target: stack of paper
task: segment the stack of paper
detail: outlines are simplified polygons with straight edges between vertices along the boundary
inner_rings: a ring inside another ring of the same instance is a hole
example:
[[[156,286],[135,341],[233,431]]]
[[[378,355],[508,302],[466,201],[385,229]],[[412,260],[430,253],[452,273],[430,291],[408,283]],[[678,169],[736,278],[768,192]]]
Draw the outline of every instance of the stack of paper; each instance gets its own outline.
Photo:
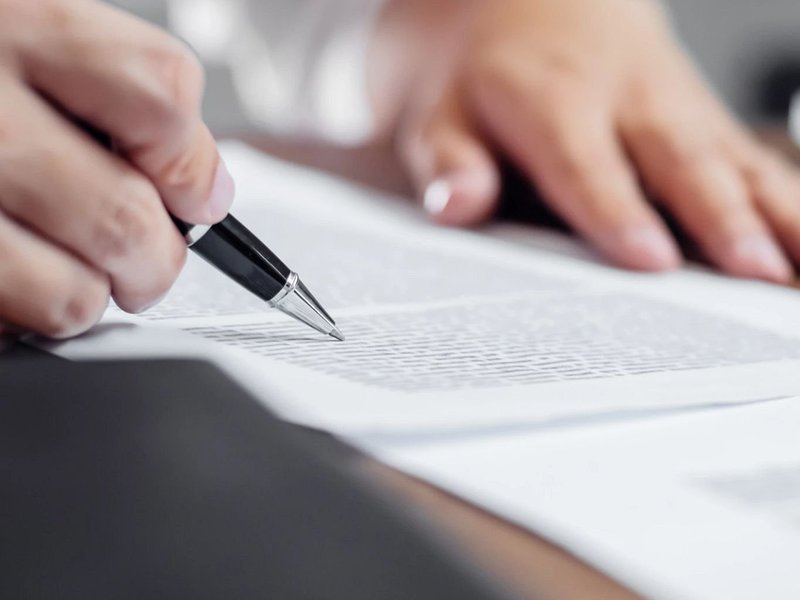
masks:
[[[192,354],[212,357],[289,418],[329,428],[387,459],[415,470],[431,457],[426,475],[533,527],[553,533],[556,540],[643,590],[693,592],[700,598],[722,589],[725,564],[741,578],[737,559],[767,577],[773,564],[744,544],[711,563],[704,547],[687,538],[685,552],[708,577],[708,586],[680,586],[681,569],[659,571],[653,563],[667,557],[643,551],[640,538],[623,534],[633,523],[600,508],[580,515],[570,505],[591,505],[587,469],[571,460],[584,452],[601,455],[582,435],[597,435],[623,421],[632,433],[681,410],[761,403],[800,394],[800,298],[792,291],[695,272],[646,277],[598,265],[587,252],[553,234],[505,225],[483,233],[442,230],[427,224],[405,202],[264,157],[241,145],[226,146],[225,157],[240,186],[236,214],[295,269],[337,320],[349,340],[344,344],[325,340],[258,302],[194,257],[167,302],[141,319],[112,312],[92,335],[51,348],[68,357]],[[646,501],[638,516],[647,518],[656,506],[623,464],[602,490],[608,497]],[[666,513],[660,527],[652,529],[651,543],[673,553],[675,541],[665,532],[682,530],[672,519],[706,519],[690,504],[681,513]],[[682,455],[666,456],[649,471],[668,496],[681,488],[673,476]],[[713,492],[718,468],[698,473],[698,487],[713,506],[724,504],[725,492]],[[681,423],[664,419],[671,431],[651,440],[654,452],[680,435]],[[594,542],[605,535],[616,536],[628,552],[608,553]],[[530,462],[517,458],[536,452],[542,443],[558,444],[559,450]],[[491,474],[508,479],[501,496],[491,494]],[[733,532],[747,520],[732,517],[724,523]],[[626,449],[646,464],[646,455],[636,453],[634,438]],[[715,530],[694,529],[698,536],[707,534],[712,545]],[[553,504],[535,501],[552,490]],[[588,534],[573,536],[573,522]],[[742,413],[709,412],[709,424],[719,415]],[[516,444],[511,456],[501,444]],[[765,545],[760,550],[789,548]]]

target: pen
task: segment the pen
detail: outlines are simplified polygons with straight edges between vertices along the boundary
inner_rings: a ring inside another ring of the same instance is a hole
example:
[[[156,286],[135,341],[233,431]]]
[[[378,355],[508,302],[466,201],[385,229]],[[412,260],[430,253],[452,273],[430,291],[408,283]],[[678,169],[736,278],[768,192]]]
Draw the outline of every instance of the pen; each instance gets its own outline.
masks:
[[[197,226],[186,223],[174,217],[172,219],[190,249],[230,278],[271,306],[314,329],[339,341],[345,341],[345,337],[330,316],[302,282],[297,274],[285,265],[268,247],[233,216],[229,214],[224,220],[213,226]],[[81,121],[76,123],[105,148],[114,151],[114,146],[111,137]]]
[[[301,281],[298,275],[289,268],[261,241],[234,217],[230,215],[214,226],[194,226],[173,218],[174,222],[190,249],[216,268],[249,291],[275,308],[320,332],[341,341],[346,339],[330,316]]]

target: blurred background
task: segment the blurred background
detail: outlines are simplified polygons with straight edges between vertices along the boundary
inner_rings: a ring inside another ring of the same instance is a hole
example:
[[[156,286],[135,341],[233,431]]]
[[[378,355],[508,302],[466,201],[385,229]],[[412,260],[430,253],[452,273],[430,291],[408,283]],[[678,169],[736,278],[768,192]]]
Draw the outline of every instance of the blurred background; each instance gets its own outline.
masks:
[[[754,124],[777,123],[786,120],[791,95],[800,88],[800,2],[796,0],[666,0],[682,38],[712,83],[739,115]],[[247,125],[233,93],[228,74],[221,70],[211,68],[207,101],[207,118],[216,131],[240,131]],[[114,0],[114,3],[156,22],[164,24],[166,18],[163,0]]]

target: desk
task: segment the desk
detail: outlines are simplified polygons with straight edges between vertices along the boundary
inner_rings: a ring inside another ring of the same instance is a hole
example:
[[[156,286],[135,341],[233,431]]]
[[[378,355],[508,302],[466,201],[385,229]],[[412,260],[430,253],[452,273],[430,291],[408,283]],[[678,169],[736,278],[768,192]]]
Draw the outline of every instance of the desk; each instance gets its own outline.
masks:
[[[357,467],[361,472],[390,490],[394,497],[422,514],[447,539],[466,552],[468,558],[484,568],[523,600],[636,600],[640,597],[548,541],[426,483],[412,478],[367,459],[363,459]]]

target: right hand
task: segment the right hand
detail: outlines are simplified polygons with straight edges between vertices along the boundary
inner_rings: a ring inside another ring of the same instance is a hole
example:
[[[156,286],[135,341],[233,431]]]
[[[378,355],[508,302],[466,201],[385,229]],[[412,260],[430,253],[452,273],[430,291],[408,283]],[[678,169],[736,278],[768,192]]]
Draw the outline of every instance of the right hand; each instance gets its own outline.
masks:
[[[190,51],[164,32],[96,0],[0,0],[0,261],[0,328],[28,331],[59,339],[82,333],[98,321],[112,296],[121,309],[138,313],[155,303],[169,290],[185,262],[186,246],[167,213],[194,224],[212,224],[226,217],[235,189],[211,134],[199,115],[204,80],[201,68]],[[73,117],[111,135],[120,156],[109,153],[73,124]]]

